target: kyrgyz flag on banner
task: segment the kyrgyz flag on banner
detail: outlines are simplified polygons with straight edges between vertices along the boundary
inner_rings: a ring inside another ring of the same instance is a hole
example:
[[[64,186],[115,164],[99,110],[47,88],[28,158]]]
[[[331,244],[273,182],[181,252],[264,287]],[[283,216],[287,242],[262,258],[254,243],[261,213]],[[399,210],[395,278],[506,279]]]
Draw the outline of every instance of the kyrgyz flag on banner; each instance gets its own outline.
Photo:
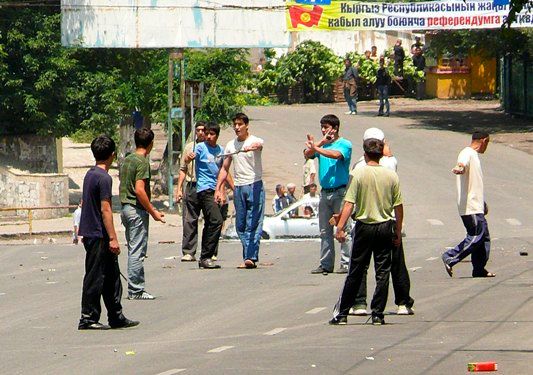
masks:
[[[300,6],[294,5],[289,8],[289,12],[290,20],[292,27],[296,29],[301,25],[307,27],[318,26],[318,24],[322,15],[323,9],[321,6],[316,5],[311,8]]]

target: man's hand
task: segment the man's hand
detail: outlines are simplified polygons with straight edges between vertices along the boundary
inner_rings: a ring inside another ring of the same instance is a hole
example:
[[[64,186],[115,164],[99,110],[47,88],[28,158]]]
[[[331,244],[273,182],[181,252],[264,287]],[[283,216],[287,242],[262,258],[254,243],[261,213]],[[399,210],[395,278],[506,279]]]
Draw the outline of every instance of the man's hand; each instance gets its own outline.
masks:
[[[113,238],[114,239],[110,239],[109,244],[109,248],[112,253],[118,255],[120,254],[120,249],[119,244],[117,239]]]
[[[395,232],[395,236],[393,240],[393,243],[395,247],[399,247],[401,245],[402,239],[401,235],[401,231],[400,231],[396,233]]]
[[[314,136],[310,134],[307,134],[307,140],[305,144],[307,148],[313,151],[316,151],[316,146],[314,140]]]
[[[226,203],[226,196],[225,192],[221,191],[216,191],[215,194],[214,198],[216,203],[217,203],[220,205],[222,205]]]
[[[340,218],[340,214],[333,214],[331,218],[329,220],[329,224],[333,226],[337,226],[338,223]]]
[[[152,216],[155,221],[159,221],[163,223],[165,223],[164,217],[165,215],[159,211],[154,209],[154,210],[151,216]]]
[[[178,189],[175,194],[175,201],[179,203],[180,202],[182,201],[183,197],[183,193],[182,189]]]
[[[459,163],[452,169],[452,173],[456,174],[457,175],[463,174],[465,173],[465,169],[463,164]]]
[[[196,155],[195,152],[188,152],[190,153],[186,154],[185,158],[185,162],[188,163],[194,159],[195,159]]]
[[[337,228],[337,230],[335,236],[337,240],[341,243],[344,243],[346,240],[346,234],[343,228]]]
[[[323,144],[329,144],[333,142],[334,136],[334,132],[335,132],[333,128],[329,128],[325,133],[323,138],[321,142]]]
[[[246,152],[260,150],[262,149],[262,145],[260,142],[256,142],[251,144],[250,145],[243,148],[243,151]]]

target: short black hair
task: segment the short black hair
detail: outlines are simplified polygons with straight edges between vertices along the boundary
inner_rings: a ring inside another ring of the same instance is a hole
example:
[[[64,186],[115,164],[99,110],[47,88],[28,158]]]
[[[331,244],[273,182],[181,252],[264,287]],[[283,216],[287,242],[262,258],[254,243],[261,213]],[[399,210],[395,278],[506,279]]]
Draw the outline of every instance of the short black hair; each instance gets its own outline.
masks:
[[[472,135],[472,140],[480,140],[489,137],[489,133],[485,131],[474,131]]]
[[[370,139],[365,140],[363,144],[363,147],[364,151],[372,161],[378,161],[383,155],[384,142],[378,139],[372,138],[368,138]]]
[[[91,143],[91,150],[96,161],[104,161],[108,159],[115,151],[116,147],[114,140],[108,136],[103,134],[94,139]]]
[[[208,122],[205,126],[205,133],[212,131],[218,136],[220,132],[220,127],[217,123],[213,122]]]
[[[204,127],[206,126],[206,122],[202,120],[198,121],[197,121],[195,125],[195,128],[197,128],[201,126]]]
[[[336,115],[332,114],[327,114],[321,118],[320,123],[322,125],[328,124],[334,128],[339,129],[340,125],[340,121],[338,117]]]
[[[310,188],[313,187],[317,187],[317,184],[315,183],[311,183],[309,186]]]
[[[149,146],[152,142],[154,138],[154,134],[152,130],[147,128],[142,128],[135,131],[134,138],[136,146],[137,147],[148,148]]]
[[[247,115],[243,113],[239,113],[235,114],[232,120],[232,121],[234,124],[236,120],[242,120],[246,125],[249,124],[249,119]]]

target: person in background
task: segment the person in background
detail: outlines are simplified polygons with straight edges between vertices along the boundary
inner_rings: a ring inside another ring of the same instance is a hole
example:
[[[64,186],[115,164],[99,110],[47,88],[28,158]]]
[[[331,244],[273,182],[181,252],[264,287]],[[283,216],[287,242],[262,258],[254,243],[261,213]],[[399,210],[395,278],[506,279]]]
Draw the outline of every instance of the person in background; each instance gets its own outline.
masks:
[[[275,188],[276,190],[276,197],[273,198],[272,203],[272,208],[274,213],[277,213],[281,211],[285,208],[289,206],[289,198],[286,196],[285,191],[285,187],[281,184],[277,184]]]
[[[412,55],[414,55],[416,51],[416,48],[420,48],[423,52],[424,45],[425,44],[421,43],[421,38],[418,36],[416,36],[415,39],[415,43],[411,45],[411,50],[410,50]]]
[[[73,215],[73,244],[78,244],[79,242],[79,228],[81,216],[82,208],[82,199],[80,199],[78,206],[74,212]]]
[[[348,105],[349,109],[345,114],[356,115],[357,113],[357,85],[358,73],[357,68],[353,66],[351,60],[348,58],[344,59],[345,69],[343,76],[343,85],[344,97]]]
[[[426,66],[425,58],[422,53],[422,49],[419,47],[415,47],[415,53],[412,58],[413,64],[418,72],[423,72]],[[425,78],[422,78],[417,81],[416,92],[416,100],[420,100],[424,99],[425,95]]]
[[[380,58],[379,64],[379,68],[377,72],[376,86],[378,91],[380,106],[379,104],[378,116],[384,116],[389,117],[390,113],[389,94],[389,89],[391,82],[391,78],[389,74],[387,69],[384,64],[384,58]],[[383,112],[385,107],[385,113]]]
[[[303,167],[303,188],[304,194],[305,194],[309,193],[311,184],[315,184],[316,172],[315,161],[312,159],[308,158],[305,154],[305,149],[304,151],[304,157],[305,161]]]
[[[402,43],[401,39],[397,39],[397,40],[393,49],[394,65],[394,74],[398,77],[403,77],[403,67],[405,56],[405,52],[403,46],[402,48]]]
[[[372,46],[371,49],[371,53],[370,57],[373,61],[377,61],[381,58],[378,55],[377,50],[377,46]]]

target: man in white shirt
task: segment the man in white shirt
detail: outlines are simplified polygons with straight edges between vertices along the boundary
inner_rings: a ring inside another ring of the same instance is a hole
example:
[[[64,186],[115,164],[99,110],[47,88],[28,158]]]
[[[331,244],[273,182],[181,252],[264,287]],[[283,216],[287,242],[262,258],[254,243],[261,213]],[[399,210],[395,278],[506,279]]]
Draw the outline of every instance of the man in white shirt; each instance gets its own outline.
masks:
[[[235,226],[243,247],[243,263],[238,268],[255,268],[258,260],[265,204],[265,193],[262,178],[262,161],[261,157],[263,146],[263,139],[254,136],[249,133],[249,118],[243,113],[237,113],[233,119],[233,127],[237,138],[227,143],[224,153],[224,160],[218,176],[215,198],[220,204],[226,201],[224,189],[220,188],[226,180],[232,161],[234,165],[234,184]]]
[[[78,234],[81,216],[82,206],[82,201],[80,198],[80,201],[76,210],[74,211],[73,216],[73,244],[78,244],[79,242],[79,236]]]
[[[446,271],[451,278],[453,274],[453,267],[470,254],[473,268],[472,277],[495,277],[494,273],[488,272],[485,267],[489,258],[490,248],[490,237],[485,215],[487,211],[484,200],[483,177],[481,166],[478,154],[483,154],[486,150],[490,139],[488,132],[477,131],[472,134],[471,144],[460,152],[457,163],[452,172],[457,175],[458,207],[460,216],[467,231],[466,237],[461,243],[445,252],[442,256]]]
[[[305,154],[305,150],[304,149],[304,154],[305,162],[303,166],[303,185],[304,194],[305,194],[309,193],[311,184],[315,184],[316,170],[315,163],[314,159],[308,158],[307,158]]]

